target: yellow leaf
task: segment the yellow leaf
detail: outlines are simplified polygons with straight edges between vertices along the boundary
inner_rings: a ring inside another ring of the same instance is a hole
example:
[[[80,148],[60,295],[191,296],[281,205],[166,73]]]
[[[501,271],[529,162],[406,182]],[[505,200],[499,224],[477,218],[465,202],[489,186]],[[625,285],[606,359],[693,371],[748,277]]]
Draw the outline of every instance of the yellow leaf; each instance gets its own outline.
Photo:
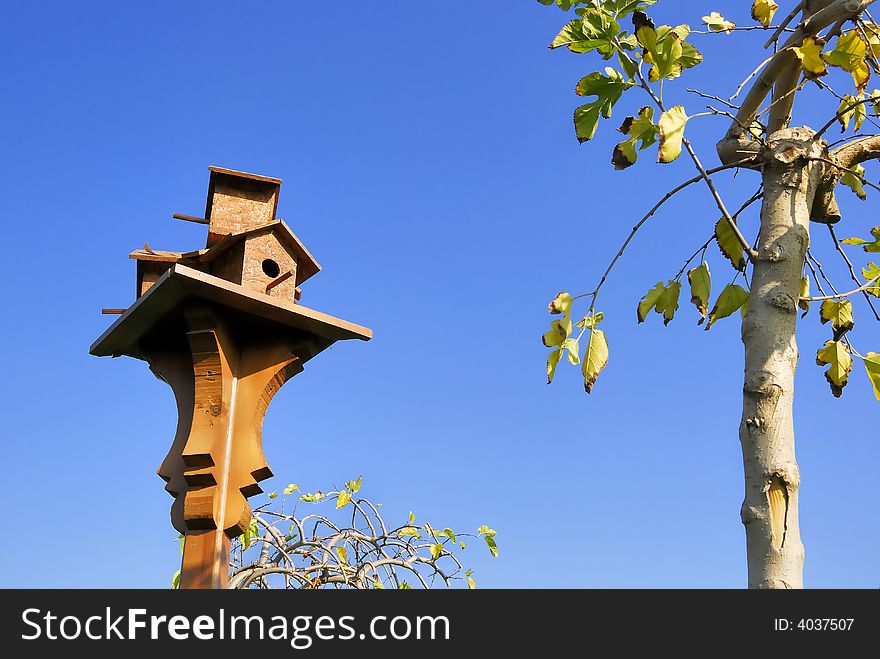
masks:
[[[665,286],[662,282],[658,282],[653,289],[649,290],[646,294],[640,301],[637,308],[637,318],[639,323],[644,322],[650,310],[654,308],[661,295],[665,292]]]
[[[727,219],[723,217],[716,223],[714,232],[716,242],[723,255],[730,260],[732,264],[737,270],[744,271],[747,262],[742,245],[732,227]]]
[[[351,498],[351,494],[347,491],[341,491],[338,496],[336,505],[336,509],[342,508],[350,502]]]
[[[817,354],[817,366],[830,365],[830,368],[826,371],[825,376],[831,387],[832,392],[835,397],[840,397],[848,379],[852,366],[852,359],[845,345],[840,341],[827,341]]]
[[[434,560],[438,559],[441,555],[443,551],[443,545],[438,543],[439,544],[433,544],[430,549],[431,555]]]
[[[702,17],[703,22],[714,32],[725,32],[730,35],[732,31],[736,27],[736,24],[727,20],[715,10],[708,15]]]
[[[584,376],[585,387],[586,393],[591,393],[593,387],[600,373],[607,364],[609,355],[607,342],[604,331],[592,328],[582,364],[582,372]]]
[[[658,300],[656,306],[656,312],[663,315],[664,319],[664,325],[668,325],[673,318],[675,313],[678,308],[678,302],[680,294],[681,283],[677,281],[669,281],[665,290]]]
[[[549,353],[547,364],[547,378],[548,384],[551,384],[559,361],[563,353],[563,348],[559,348]]]
[[[702,324],[706,317],[708,310],[708,301],[711,291],[711,279],[708,264],[704,261],[701,265],[688,271],[687,275],[690,286],[691,294],[691,301],[697,309],[701,317],[697,324]]]
[[[792,49],[801,62],[802,67],[808,78],[813,78],[822,76],[827,74],[827,68],[821,52],[822,48],[821,42],[817,42],[813,37],[806,37],[801,46]]]
[[[569,293],[565,292],[560,292],[553,301],[550,302],[549,307],[549,312],[552,314],[562,314],[567,312],[570,310],[573,299]]]
[[[658,163],[670,163],[679,157],[682,147],[682,143],[685,126],[688,120],[684,107],[679,105],[671,108],[661,115],[658,125],[660,135]]]
[[[810,293],[810,281],[808,277],[802,277],[798,303],[799,308],[804,311],[801,317],[805,317],[809,311],[811,303],[809,299]]]
[[[470,589],[476,589],[476,585],[475,580],[471,577],[467,577],[467,582],[469,590]]]
[[[868,197],[863,184],[864,181],[865,169],[861,164],[856,164],[855,166],[844,172],[840,180],[840,183],[850,188],[862,202]],[[846,240],[841,242],[846,242]]]
[[[347,563],[347,552],[345,548],[340,546],[341,547],[334,547],[336,552],[343,563]]]
[[[847,300],[825,300],[820,308],[820,322],[824,324],[831,321],[835,341],[839,341],[844,334],[853,328],[854,324],[854,320],[852,306],[851,302]]]
[[[875,397],[880,401],[880,353],[868,352],[863,359],[869,378],[872,384]]]
[[[751,13],[753,19],[759,22],[765,28],[769,27],[775,13],[778,9],[777,3],[772,0],[755,0],[752,6]]]
[[[823,58],[828,64],[842,68],[851,74],[859,92],[863,91],[870,77],[870,70],[866,58],[867,44],[856,30],[852,30],[839,37],[834,49],[824,54]]]
[[[705,330],[709,330],[714,323],[718,320],[729,316],[749,302],[749,292],[738,285],[734,284],[728,284],[719,296],[715,304],[708,317],[708,322]]]

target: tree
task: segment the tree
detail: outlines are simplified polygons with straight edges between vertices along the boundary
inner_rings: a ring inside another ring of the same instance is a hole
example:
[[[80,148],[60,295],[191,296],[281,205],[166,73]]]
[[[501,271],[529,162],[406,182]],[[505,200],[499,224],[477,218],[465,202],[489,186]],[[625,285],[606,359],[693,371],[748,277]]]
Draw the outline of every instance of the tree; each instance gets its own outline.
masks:
[[[550,314],[560,315],[542,340],[551,349],[546,370],[550,382],[561,359],[582,367],[586,392],[590,394],[610,356],[597,302],[601,289],[638,231],[670,197],[698,182],[706,186],[721,218],[707,229],[707,240],[688,257],[677,275],[650,288],[637,304],[637,321],[644,322],[653,309],[668,325],[676,315],[685,271],[693,305],[706,329],[740,311],[745,356],[743,410],[739,433],[744,459],[745,497],[740,516],[746,529],[749,586],[756,588],[802,588],[804,552],[798,525],[799,471],[795,456],[793,416],[793,381],[798,358],[796,327],[799,311],[806,317],[812,302],[819,302],[819,321],[829,326],[830,336],[816,353],[834,396],[841,397],[856,358],[861,360],[880,401],[880,353],[859,353],[853,344],[854,300],[859,298],[880,322],[871,297],[880,297],[880,266],[866,261],[860,275],[843,246],[861,246],[864,252],[880,252],[880,225],[870,230],[871,238],[838,239],[833,225],[842,218],[835,196],[840,182],[865,201],[865,187],[880,188],[867,180],[863,163],[880,158],[880,134],[857,135],[866,124],[880,128],[880,90],[866,91],[872,73],[880,73],[880,28],[867,11],[873,0],[792,0],[789,14],[774,24],[779,7],[773,0],[754,0],[750,12],[756,24],[740,27],[714,10],[703,17],[705,29],[695,32],[686,25],[656,25],[647,13],[659,0],[537,0],[575,14],[549,46],[604,60],[610,65],[584,76],[577,85],[576,93],[591,100],[574,111],[575,133],[581,143],[589,141],[620,101],[642,94],[644,105],[619,125],[625,139],[615,147],[610,161],[616,170],[634,166],[640,152],[657,143],[659,164],[673,162],[684,150],[698,174],[668,192],[638,221],[591,292],[574,296],[563,291],[549,305]],[[686,91],[711,102],[704,111],[689,114],[683,104],[671,104],[664,81],[679,81],[704,59],[689,39],[694,34],[730,39],[738,32],[758,29],[769,33],[765,48],[773,48],[728,100],[696,90]],[[685,134],[688,122],[700,117],[720,117],[727,125],[715,148],[721,164],[707,169]],[[854,284],[836,287],[810,249],[811,223],[822,225],[847,265]],[[808,84],[830,96],[829,121],[817,129],[791,126],[795,100]],[[758,189],[737,211],[729,212],[714,175],[739,170],[760,175]],[[707,251],[714,241],[734,275],[711,305],[711,279]],[[740,214],[760,201],[760,228],[754,241],[747,240],[736,221]],[[842,95],[822,79],[833,70],[852,90]],[[848,135],[832,145],[823,137],[835,123]],[[571,322],[577,301],[590,302],[581,320]],[[741,103],[733,102],[748,87]],[[811,280],[819,294],[811,295]]]
[[[492,556],[497,557],[496,531],[485,525],[480,526],[475,533],[457,533],[450,527],[436,528],[429,523],[417,524],[415,515],[411,511],[407,522],[390,528],[380,513],[381,505],[357,496],[364,480],[360,477],[331,492],[301,493],[298,485],[291,483],[278,495],[277,490],[267,494],[269,501],[256,508],[248,530],[232,542],[229,588],[277,588],[300,589],[337,588],[372,589],[451,586],[456,582],[465,583],[469,589],[477,588],[472,569],[465,570],[457,555],[467,549],[466,539],[474,538],[486,544]],[[336,503],[327,514],[299,511],[301,504],[311,507]],[[172,588],[178,587],[179,571],[172,576]],[[346,521],[332,520],[333,514]]]

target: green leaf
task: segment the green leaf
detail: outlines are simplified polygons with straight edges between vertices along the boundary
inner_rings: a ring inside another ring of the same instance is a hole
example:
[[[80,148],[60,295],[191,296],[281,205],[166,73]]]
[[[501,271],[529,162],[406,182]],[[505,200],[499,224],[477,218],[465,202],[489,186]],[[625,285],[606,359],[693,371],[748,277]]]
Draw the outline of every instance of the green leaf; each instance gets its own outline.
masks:
[[[760,23],[765,28],[769,27],[772,21],[774,14],[778,10],[778,6],[776,2],[772,0],[754,0],[751,10],[752,18]]]
[[[681,283],[673,280],[669,281],[664,291],[657,301],[655,309],[657,313],[663,315],[665,327],[673,318],[675,313],[679,306],[678,302],[680,297]]]
[[[856,29],[839,36],[833,50],[823,54],[824,61],[833,66],[839,67],[851,73],[856,87],[859,93],[863,91],[870,77],[870,69],[866,60],[867,44]]]
[[[852,306],[851,302],[847,300],[825,300],[820,307],[820,321],[822,325],[831,322],[835,341],[839,341],[845,333],[851,330],[854,325],[854,320]]]
[[[629,138],[615,147],[612,157],[612,163],[615,169],[620,170],[627,168],[636,162],[638,151],[646,149],[656,141],[656,136],[659,129],[653,122],[653,107],[644,107],[639,110],[638,117],[627,117],[617,131],[629,136]]]
[[[863,186],[865,171],[864,167],[860,163],[845,171],[841,177],[840,182],[850,188],[856,195],[862,201],[866,200],[866,192]]]
[[[587,41],[587,37],[584,31],[584,24],[582,20],[572,20],[563,27],[551,43],[549,47],[553,49],[566,46],[574,52],[588,52],[580,48],[582,44]]]
[[[494,535],[484,535],[484,539],[486,542],[490,552],[493,558],[498,558],[498,548],[495,540]]]
[[[666,287],[662,282],[658,282],[654,288],[650,289],[640,301],[637,307],[637,315],[638,323],[644,322],[648,314],[656,305],[658,301],[665,291]]]
[[[625,90],[631,87],[636,83],[625,80],[618,71],[610,67],[605,67],[605,75],[598,72],[594,72],[581,79],[576,88],[576,93],[580,96],[597,96],[596,100],[581,106],[574,111],[574,122],[578,140],[582,143],[594,137],[600,117],[610,118],[613,108]]]
[[[584,328],[591,329],[597,326],[604,320],[604,312],[598,312],[586,316],[580,321],[575,326]]]
[[[405,581],[400,581],[398,587],[399,590],[410,590],[412,589],[410,585]]]
[[[603,330],[593,329],[590,332],[589,339],[584,357],[582,361],[582,372],[584,376],[585,389],[588,394],[591,393],[593,387],[600,373],[607,365],[609,353],[607,341]]]
[[[644,48],[643,57],[644,62],[653,65],[648,73],[648,82],[655,82],[663,78],[673,79],[680,76],[683,70],[697,65],[704,59],[694,46],[684,41],[690,32],[688,25],[681,25],[674,28],[667,26],[661,26],[655,29],[650,25],[642,25],[636,31],[637,42]]]
[[[848,128],[850,120],[853,118],[856,106],[854,104],[856,100],[852,95],[845,95],[841,100],[840,104],[837,110],[837,119],[841,126],[841,133],[845,132]]]
[[[701,317],[697,324],[701,324],[705,321],[708,310],[708,302],[711,292],[711,278],[707,262],[703,261],[701,265],[688,271],[687,275],[691,293],[691,301],[695,306]]]
[[[658,163],[669,163],[678,158],[681,152],[685,127],[688,120],[684,107],[679,105],[673,107],[662,114],[659,121],[658,126],[660,137]]]
[[[351,498],[351,494],[347,491],[340,491],[337,498],[336,509],[340,509],[346,506],[350,502]]]
[[[243,549],[249,549],[251,542],[251,529],[249,525],[242,535],[241,541]]]
[[[273,500],[277,498],[279,496],[278,495],[277,491],[274,490],[268,494],[268,498]]]
[[[725,32],[730,35],[732,31],[736,27],[736,24],[727,20],[720,14],[716,11],[712,11],[709,15],[702,17],[702,20],[712,32]]]
[[[179,569],[175,571],[172,577],[171,588],[174,589],[179,589],[180,582],[181,570]]]
[[[880,226],[876,226],[871,229],[870,233],[874,239],[873,242],[859,238],[849,238],[841,240],[841,243],[849,245],[863,245],[864,252],[880,252]]]
[[[467,546],[465,542],[461,541],[459,541],[459,545],[462,550],[465,550]]]
[[[380,589],[384,590],[385,588],[384,584],[380,581],[376,580],[373,580],[373,588],[376,589]]]
[[[859,103],[854,109],[854,131],[859,131],[863,123],[867,117],[867,103]]]
[[[304,502],[314,503],[322,500],[327,497],[320,491],[318,491],[313,494],[305,494],[299,497],[300,500]]]
[[[363,478],[361,475],[357,480],[351,480],[345,483],[346,489],[352,494],[357,493],[362,486]]]
[[[809,311],[811,303],[809,299],[810,295],[810,281],[808,277],[802,277],[798,302],[798,307],[803,310],[802,318],[806,316]]]
[[[477,529],[477,533],[483,535],[496,536],[497,532],[486,525],[482,525]]]
[[[876,264],[870,261],[865,268],[862,269],[863,276],[867,282],[874,282],[872,286],[866,290],[866,292],[876,297],[880,298],[880,267]]]
[[[749,298],[749,293],[739,285],[733,284],[728,284],[719,296],[709,315],[705,330],[709,330],[717,320],[728,317],[745,305]]]
[[[869,378],[872,384],[875,397],[880,401],[880,353],[872,352],[868,352],[863,359],[864,364]]]
[[[638,306],[637,311],[637,316],[639,323],[643,322],[649,311],[653,308],[658,314],[663,314],[665,326],[673,319],[675,312],[678,308],[678,302],[680,295],[681,284],[677,281],[671,280],[664,286],[661,281],[643,297]]]
[[[744,271],[747,262],[742,244],[727,219],[723,217],[715,224],[714,234],[716,242],[721,252],[731,263],[736,270]]]
[[[299,490],[299,485],[292,483],[291,483],[283,490],[283,494],[287,495],[291,494],[296,491]]]
[[[431,545],[430,550],[431,555],[434,560],[438,559],[442,555],[443,549],[443,545],[439,543]]]
[[[446,536],[454,543],[456,543],[457,542],[456,537],[452,529],[447,527],[443,531]]]
[[[475,580],[471,577],[467,577],[467,581],[468,589],[476,589],[476,585]]]
[[[852,367],[852,359],[845,345],[840,341],[827,341],[817,354],[817,366],[831,365],[829,369],[825,372],[825,376],[829,383],[834,396],[839,398],[848,381],[848,377]]]

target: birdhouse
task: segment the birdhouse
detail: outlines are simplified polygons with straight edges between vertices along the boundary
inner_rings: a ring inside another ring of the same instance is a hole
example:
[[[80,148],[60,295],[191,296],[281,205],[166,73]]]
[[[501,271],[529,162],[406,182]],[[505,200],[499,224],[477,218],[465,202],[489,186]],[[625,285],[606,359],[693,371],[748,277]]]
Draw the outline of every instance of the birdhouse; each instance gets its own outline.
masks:
[[[130,257],[137,261],[137,295],[141,297],[176,262],[264,294],[293,301],[299,299],[299,285],[318,272],[321,267],[285,222],[275,218],[281,183],[279,179],[210,166],[210,176],[205,218],[198,218],[179,214],[174,217],[209,225],[206,249],[187,252],[155,251],[145,244],[144,249],[131,252]]]
[[[173,526],[186,537],[181,574],[181,588],[221,588],[227,581],[230,540],[247,530],[252,514],[247,499],[262,491],[258,483],[273,475],[262,449],[262,424],[267,407],[281,386],[304,369],[304,364],[339,340],[372,338],[369,329],[298,304],[300,285],[321,269],[317,262],[285,223],[276,217],[281,180],[211,166],[205,218],[180,215],[174,217],[208,226],[206,248],[189,252],[155,251],[147,245],[129,255],[137,264],[137,299],[129,308],[104,311],[122,314],[89,349],[96,356],[128,356],[146,361],[155,375],[171,387],[177,400],[178,422],[175,438],[158,472],[175,501],[170,512]]]

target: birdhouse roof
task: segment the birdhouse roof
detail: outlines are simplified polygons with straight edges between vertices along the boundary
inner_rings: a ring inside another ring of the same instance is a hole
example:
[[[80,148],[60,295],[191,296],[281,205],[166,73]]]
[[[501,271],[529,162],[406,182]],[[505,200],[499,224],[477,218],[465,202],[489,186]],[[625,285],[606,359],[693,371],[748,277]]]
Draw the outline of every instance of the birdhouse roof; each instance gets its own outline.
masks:
[[[145,249],[132,251],[129,258],[138,260],[168,262],[174,263],[191,261],[208,262],[217,258],[229,249],[249,236],[270,228],[277,238],[294,253],[297,264],[296,271],[296,285],[299,285],[321,270],[321,267],[311,254],[284,221],[279,219],[247,230],[225,236],[220,240],[209,247],[199,250],[187,252],[156,251],[149,248],[145,243]]]
[[[183,301],[194,298],[225,307],[236,317],[242,317],[250,327],[258,321],[279,329],[288,328],[309,333],[320,339],[320,350],[330,346],[334,341],[352,339],[369,340],[372,336],[371,329],[296,304],[250,291],[218,277],[175,263],[123,314],[90,346],[90,354],[98,356],[127,355],[142,359],[139,342],[169,316],[179,312]]]

